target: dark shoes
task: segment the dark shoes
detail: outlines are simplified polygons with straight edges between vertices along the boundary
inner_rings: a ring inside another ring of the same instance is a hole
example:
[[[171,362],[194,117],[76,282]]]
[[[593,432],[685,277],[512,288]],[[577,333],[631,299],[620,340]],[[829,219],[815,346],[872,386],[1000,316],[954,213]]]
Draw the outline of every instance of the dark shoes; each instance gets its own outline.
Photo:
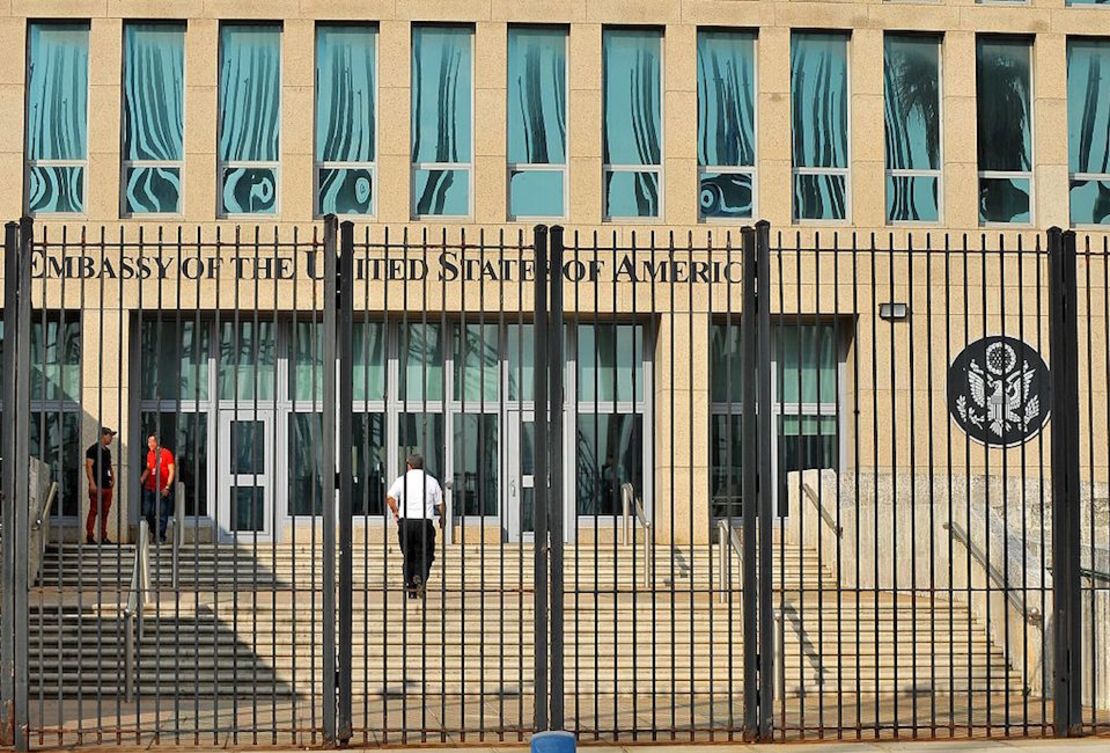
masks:
[[[416,599],[424,596],[426,592],[426,586],[423,582],[421,576],[415,576],[411,585],[407,586],[408,598],[411,599]]]
[[[111,545],[112,543],[107,535],[103,535],[98,543],[101,545]],[[86,545],[96,545],[98,542],[91,536],[87,535],[86,540]]]

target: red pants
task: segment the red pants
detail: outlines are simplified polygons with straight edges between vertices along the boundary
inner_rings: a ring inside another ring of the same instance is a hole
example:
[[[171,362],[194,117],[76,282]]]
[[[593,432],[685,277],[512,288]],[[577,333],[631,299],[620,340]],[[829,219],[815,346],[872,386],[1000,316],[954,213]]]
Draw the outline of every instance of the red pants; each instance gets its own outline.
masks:
[[[99,512],[101,517],[100,524],[101,540],[107,539],[107,527],[109,510],[111,505],[113,489],[109,488],[89,490],[89,499],[90,505],[86,523],[87,538],[92,538],[94,534],[94,524]]]

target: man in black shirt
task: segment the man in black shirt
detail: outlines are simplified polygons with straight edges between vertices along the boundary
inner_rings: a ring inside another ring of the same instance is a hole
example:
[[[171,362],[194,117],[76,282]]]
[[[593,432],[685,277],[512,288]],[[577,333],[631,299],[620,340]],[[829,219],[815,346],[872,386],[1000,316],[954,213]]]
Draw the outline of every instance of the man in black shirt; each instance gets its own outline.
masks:
[[[85,468],[88,484],[90,506],[86,522],[86,540],[88,544],[94,544],[94,523],[100,516],[100,543],[109,544],[107,528],[109,510],[111,505],[114,482],[110,445],[116,432],[106,427],[101,427],[99,440],[90,446],[86,452]]]

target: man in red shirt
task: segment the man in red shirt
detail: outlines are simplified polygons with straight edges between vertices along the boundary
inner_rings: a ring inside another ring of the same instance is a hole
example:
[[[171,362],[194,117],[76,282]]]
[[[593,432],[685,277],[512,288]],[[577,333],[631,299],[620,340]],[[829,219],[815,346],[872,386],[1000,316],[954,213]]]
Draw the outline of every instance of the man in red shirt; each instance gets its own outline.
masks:
[[[175,466],[174,456],[169,450],[161,447],[157,434],[150,434],[147,439],[148,449],[145,469],[140,480],[142,487],[142,511],[152,534],[157,532],[159,543],[165,543],[168,519],[173,509]],[[158,527],[155,529],[155,520],[156,510]]]

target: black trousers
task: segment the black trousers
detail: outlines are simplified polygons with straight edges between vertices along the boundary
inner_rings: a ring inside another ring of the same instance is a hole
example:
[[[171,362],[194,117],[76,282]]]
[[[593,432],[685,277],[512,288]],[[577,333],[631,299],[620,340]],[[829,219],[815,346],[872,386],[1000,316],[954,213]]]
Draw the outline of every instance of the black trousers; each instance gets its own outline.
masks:
[[[403,570],[406,589],[414,586],[416,576],[420,577],[421,584],[427,583],[435,556],[435,545],[436,533],[434,523],[426,519],[399,520],[398,536],[401,550],[404,556]]]

